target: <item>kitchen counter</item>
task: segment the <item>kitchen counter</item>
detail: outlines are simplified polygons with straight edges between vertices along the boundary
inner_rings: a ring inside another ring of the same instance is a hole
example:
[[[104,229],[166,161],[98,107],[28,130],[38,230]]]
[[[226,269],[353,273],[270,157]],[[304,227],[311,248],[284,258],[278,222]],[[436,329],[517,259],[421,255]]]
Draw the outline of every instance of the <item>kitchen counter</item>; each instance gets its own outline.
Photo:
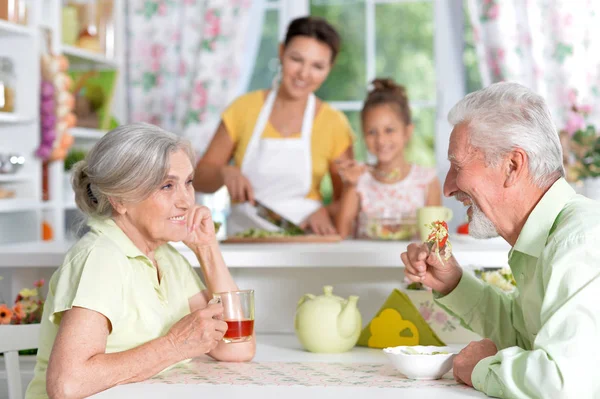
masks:
[[[271,268],[326,267],[395,268],[403,266],[399,256],[405,250],[409,243],[404,241],[394,242],[358,240],[349,240],[338,243],[314,244],[220,244],[226,264],[231,268]],[[65,254],[71,246],[70,242],[34,243],[0,245],[0,267],[20,268],[25,267],[58,267],[62,262]],[[488,240],[477,240],[470,237],[455,236],[452,240],[454,254],[460,264],[465,266],[472,265],[479,267],[500,267],[506,265],[510,246],[500,238]],[[195,255],[181,243],[174,244],[194,267],[199,266]]]
[[[409,242],[355,241],[345,241],[340,243],[318,244],[220,244],[226,262],[237,285],[242,289],[255,289],[256,327],[258,333],[293,333],[293,318],[298,300],[306,293],[318,294],[323,292],[323,286],[330,285],[334,287],[334,294],[344,297],[355,295],[360,297],[358,305],[365,323],[373,317],[394,289],[401,289],[405,286],[403,268],[400,255],[406,248]],[[0,275],[5,278],[0,284],[0,292],[7,290],[6,298],[14,297],[23,287],[29,287],[38,279],[49,279],[58,266],[62,264],[64,256],[73,243],[38,243],[0,246]],[[483,267],[506,267],[509,247],[502,239],[485,240],[481,241],[470,238],[457,236],[453,241],[454,254],[462,266],[467,270]],[[198,268],[198,262],[193,253],[179,242],[176,246],[192,265]]]
[[[440,381],[421,381],[409,380],[394,370],[381,350],[359,347],[343,354],[313,354],[303,350],[294,335],[259,335],[257,342],[257,354],[252,363],[221,363],[199,358],[181,367],[169,370],[154,379],[139,383],[117,386],[92,397],[99,399],[113,399],[141,397],[149,399],[170,397],[185,398],[209,397],[214,398],[280,398],[293,399],[342,397],[346,399],[363,399],[370,395],[379,399],[392,398],[482,398],[486,396],[471,388],[457,384],[449,373]]]

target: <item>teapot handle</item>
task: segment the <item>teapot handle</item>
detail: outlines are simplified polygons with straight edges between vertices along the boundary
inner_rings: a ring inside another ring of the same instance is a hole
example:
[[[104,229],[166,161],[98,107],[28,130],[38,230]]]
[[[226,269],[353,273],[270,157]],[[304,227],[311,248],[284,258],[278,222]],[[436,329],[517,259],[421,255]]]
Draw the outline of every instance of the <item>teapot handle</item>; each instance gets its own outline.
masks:
[[[297,308],[298,307],[304,303],[305,301],[310,299],[311,300],[315,298],[315,295],[311,294],[306,294],[300,298],[297,304]]]

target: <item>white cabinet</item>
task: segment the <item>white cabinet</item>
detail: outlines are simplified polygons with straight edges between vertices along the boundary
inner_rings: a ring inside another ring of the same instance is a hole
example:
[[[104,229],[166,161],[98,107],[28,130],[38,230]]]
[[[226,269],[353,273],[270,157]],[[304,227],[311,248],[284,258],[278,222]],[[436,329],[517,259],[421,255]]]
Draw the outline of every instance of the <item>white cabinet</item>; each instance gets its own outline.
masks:
[[[0,20],[0,57],[8,57],[13,61],[16,78],[14,113],[0,113],[0,154],[18,154],[26,158],[23,166],[16,174],[0,174],[0,193],[8,191],[15,193],[13,198],[0,198],[0,244],[19,242],[37,242],[42,240],[42,226],[45,222],[51,227],[54,240],[60,241],[65,239],[70,225],[77,217],[72,191],[67,185],[63,161],[49,163],[48,171],[48,201],[43,201],[43,172],[42,161],[34,155],[40,143],[40,51],[46,44],[45,29],[51,32],[51,49],[54,54],[61,53],[68,57],[72,69],[115,69],[120,71],[113,103],[113,113],[121,124],[125,122],[127,115],[123,81],[124,71],[123,67],[125,37],[123,28],[124,12],[124,0],[114,0],[115,56],[111,58],[75,47],[60,44],[63,0],[37,0],[29,2],[28,26],[19,25]],[[69,132],[75,139],[74,147],[88,149],[101,137],[104,131],[82,128],[74,128]]]

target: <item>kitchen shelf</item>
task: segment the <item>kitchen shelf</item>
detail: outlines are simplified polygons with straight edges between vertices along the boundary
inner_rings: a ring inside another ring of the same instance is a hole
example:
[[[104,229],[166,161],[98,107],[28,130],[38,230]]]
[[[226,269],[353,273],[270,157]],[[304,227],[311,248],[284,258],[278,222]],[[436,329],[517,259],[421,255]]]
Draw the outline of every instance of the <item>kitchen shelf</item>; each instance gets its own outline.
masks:
[[[105,130],[87,128],[79,127],[76,127],[69,129],[69,133],[76,139],[96,140],[102,137],[107,131]]]
[[[0,213],[7,212],[15,212],[36,210],[41,209],[43,204],[40,201],[33,199],[7,198],[9,199],[0,199]]]
[[[45,201],[41,201],[33,199],[10,198],[6,199],[0,199],[0,213],[15,212],[19,212],[41,210],[52,209],[56,206],[56,202]]]
[[[33,119],[31,119],[25,118],[17,113],[0,112],[0,124],[6,123],[7,124],[27,123],[33,121]]]
[[[34,176],[30,174],[18,173],[14,174],[0,174],[0,183],[8,183],[26,181],[33,180]]]
[[[119,65],[118,61],[106,57],[101,54],[82,49],[72,46],[62,45],[62,50],[63,54],[69,58],[72,65],[88,65],[107,68],[112,69],[117,69]]]
[[[0,20],[0,36],[34,36],[34,30],[30,27],[9,22],[4,20]]]

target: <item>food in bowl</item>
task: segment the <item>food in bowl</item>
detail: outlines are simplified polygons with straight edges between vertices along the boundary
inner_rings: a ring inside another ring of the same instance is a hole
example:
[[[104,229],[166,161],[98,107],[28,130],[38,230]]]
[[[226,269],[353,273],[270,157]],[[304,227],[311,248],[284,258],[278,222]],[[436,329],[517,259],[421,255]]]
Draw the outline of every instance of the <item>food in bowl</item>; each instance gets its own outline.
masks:
[[[437,351],[429,353],[417,352],[412,353],[410,352],[405,352],[406,354],[411,355],[445,355],[450,354],[450,352],[442,351]]]
[[[417,224],[415,218],[405,217],[400,216],[394,217],[384,217],[361,214],[359,218],[359,227],[358,237],[363,238],[382,240],[393,240],[404,241],[414,239],[418,232]]]
[[[456,355],[450,347],[428,346],[399,346],[382,349],[392,363],[394,367],[408,378],[418,380],[433,380],[441,378],[453,368],[453,360]]]

